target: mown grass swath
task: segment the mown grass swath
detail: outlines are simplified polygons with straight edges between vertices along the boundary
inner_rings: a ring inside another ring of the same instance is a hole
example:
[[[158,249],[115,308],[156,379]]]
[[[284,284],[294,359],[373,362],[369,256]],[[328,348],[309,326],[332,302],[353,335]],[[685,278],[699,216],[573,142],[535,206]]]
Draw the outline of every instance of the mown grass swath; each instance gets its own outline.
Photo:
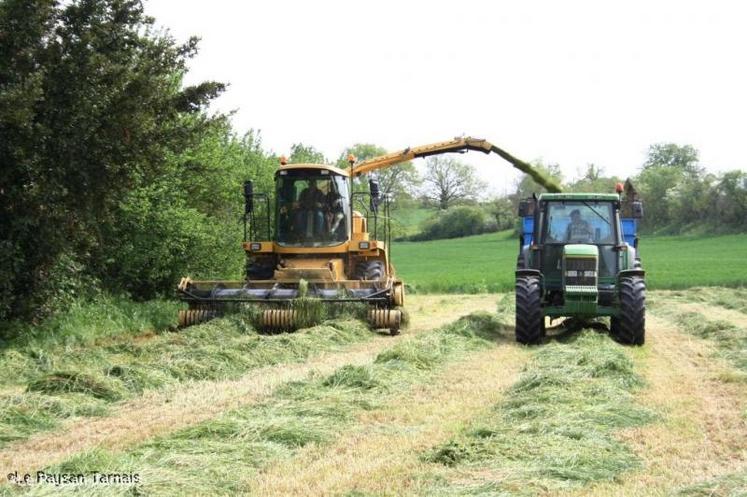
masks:
[[[711,341],[717,348],[718,354],[744,373],[747,373],[747,327],[738,326],[728,321],[717,319],[710,319],[699,312],[682,312],[675,308],[669,308],[665,302],[656,301],[654,308],[656,313],[673,321],[679,329],[693,335]]]
[[[114,337],[102,327],[89,335],[85,330],[67,340],[47,335],[30,338],[17,338],[19,346],[4,350],[0,358],[0,443],[23,438],[36,431],[53,428],[61,419],[73,416],[106,414],[108,404],[142,394],[145,389],[155,389],[189,380],[216,380],[236,378],[253,368],[286,362],[302,361],[317,353],[374,337],[367,325],[358,320],[342,317],[291,334],[267,335],[257,333],[252,325],[252,311],[247,311],[186,329],[179,333],[163,332],[137,336],[130,334]]]
[[[436,465],[433,473],[442,475],[429,486],[428,494],[463,495],[522,495],[575,486],[598,480],[613,480],[642,464],[637,456],[614,436],[616,430],[649,422],[656,416],[652,412],[636,404],[632,392],[642,385],[642,380],[633,370],[633,365],[623,349],[607,337],[588,330],[578,335],[544,346],[538,350],[519,379],[510,389],[503,400],[486,415],[476,420],[459,435],[423,454],[423,459]],[[459,483],[449,480],[450,471],[439,468],[459,468]]]
[[[79,472],[104,471],[108,468],[139,473],[144,483],[139,490],[150,495],[234,494],[246,490],[257,470],[270,462],[290,458],[301,446],[329,443],[354,422],[360,412],[384,407],[396,393],[405,391],[414,384],[427,381],[445,364],[457,360],[470,352],[490,347],[497,340],[510,339],[506,326],[495,317],[487,314],[474,314],[429,334],[421,334],[400,342],[380,355],[368,366],[345,365],[329,375],[287,384],[276,391],[268,401],[262,404],[235,410],[220,417],[151,441],[125,453],[113,453],[96,450],[75,456],[49,471]],[[86,495],[101,492],[100,487],[63,488],[62,491]],[[126,496],[132,493],[132,487],[125,486],[106,489]]]
[[[663,296],[668,300],[672,300],[685,303],[694,302],[698,302],[721,307],[726,309],[735,310],[747,314],[747,288],[700,287],[700,288],[695,287],[684,291],[673,291]]]
[[[677,497],[743,497],[747,496],[747,470],[740,471],[702,482],[685,487],[674,494]]]

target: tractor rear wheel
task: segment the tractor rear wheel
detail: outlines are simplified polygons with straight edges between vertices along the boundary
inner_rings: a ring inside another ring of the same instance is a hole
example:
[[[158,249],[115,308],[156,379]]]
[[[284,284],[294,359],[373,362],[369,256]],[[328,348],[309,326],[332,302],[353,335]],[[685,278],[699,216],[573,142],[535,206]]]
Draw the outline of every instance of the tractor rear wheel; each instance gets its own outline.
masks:
[[[516,312],[515,333],[516,341],[523,344],[539,344],[545,334],[545,327],[544,318],[541,305],[541,293],[540,278],[533,276],[524,276],[516,279],[515,293],[516,301]]]
[[[611,333],[614,339],[620,343],[628,345],[643,345],[645,341],[645,282],[641,277],[634,276],[620,278],[620,292],[619,299],[620,303],[619,316],[611,318]]]

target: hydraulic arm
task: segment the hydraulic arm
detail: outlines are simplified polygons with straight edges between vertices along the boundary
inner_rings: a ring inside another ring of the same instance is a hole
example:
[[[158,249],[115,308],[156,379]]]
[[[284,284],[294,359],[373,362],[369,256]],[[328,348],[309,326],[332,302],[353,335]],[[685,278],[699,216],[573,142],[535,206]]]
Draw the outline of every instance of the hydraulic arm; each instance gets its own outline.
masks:
[[[516,168],[532,177],[535,181],[543,186],[550,192],[557,193],[561,191],[560,187],[553,179],[546,177],[531,165],[515,157],[484,139],[468,137],[457,137],[452,140],[410,148],[373,158],[353,166],[352,171],[353,176],[358,176],[369,172],[388,167],[417,158],[420,158],[452,152],[462,153],[471,150],[482,152],[486,154],[495,153],[510,163]]]

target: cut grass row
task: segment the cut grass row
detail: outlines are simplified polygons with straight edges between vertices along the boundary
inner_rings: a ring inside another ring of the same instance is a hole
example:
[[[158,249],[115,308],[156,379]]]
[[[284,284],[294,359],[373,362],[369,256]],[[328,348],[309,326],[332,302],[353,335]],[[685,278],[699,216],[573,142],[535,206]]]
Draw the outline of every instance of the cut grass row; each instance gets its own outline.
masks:
[[[747,468],[745,470],[726,475],[680,489],[676,494],[676,497],[747,497]]]
[[[424,293],[476,293],[512,291],[514,286],[514,273],[518,251],[518,238],[510,231],[446,240],[395,243],[392,247],[392,259],[400,275],[412,291]],[[678,289],[696,286],[747,286],[747,234],[732,235],[701,237],[677,236],[640,237],[640,249],[649,289]]]
[[[726,360],[743,373],[740,377],[747,382],[747,325],[747,317],[745,317],[745,325],[740,326],[724,319],[713,319],[703,313],[684,310],[677,305],[684,298],[719,306],[729,309],[739,308],[742,303],[740,294],[744,290],[737,290],[733,294],[727,289],[702,289],[695,292],[687,292],[683,295],[677,292],[672,293],[663,298],[657,297],[649,303],[650,310],[676,324],[680,330],[700,338],[706,339],[716,347],[717,355]]]
[[[420,476],[433,479],[427,487],[427,495],[529,495],[579,486],[594,481],[608,481],[624,477],[625,473],[640,466],[641,462],[631,449],[617,439],[614,433],[618,430],[651,422],[657,415],[637,404],[632,393],[642,385],[642,380],[633,370],[633,364],[623,349],[605,336],[586,330],[579,334],[544,346],[537,351],[519,379],[488,415],[475,420],[466,430],[422,456],[434,465],[431,475]]]
[[[35,432],[54,428],[63,419],[75,416],[105,416],[111,403],[138,396],[145,390],[157,389],[187,381],[234,379],[255,368],[281,363],[304,361],[314,354],[338,349],[342,346],[371,339],[374,335],[368,327],[358,320],[342,319],[327,322],[292,334],[266,335],[257,333],[245,315],[237,314],[186,329],[179,333],[162,333],[139,340],[130,336],[100,344],[58,344],[55,340],[43,343],[32,341],[25,345],[3,351],[0,364],[0,444],[28,437]]]
[[[667,300],[685,303],[698,302],[725,308],[747,314],[747,288],[702,287],[704,288],[693,288],[683,291],[671,291],[661,296]]]
[[[151,441],[125,453],[115,453],[98,450],[77,455],[48,471],[91,475],[91,472],[138,472],[142,483],[136,491],[131,485],[104,488],[90,485],[54,489],[85,495],[130,495],[134,492],[142,492],[152,495],[233,495],[246,490],[255,472],[270,462],[289,458],[301,448],[309,444],[325,444],[331,442],[363,412],[383,406],[389,399],[419,383],[428,382],[440,368],[473,352],[486,349],[498,339],[509,339],[506,326],[495,317],[487,314],[475,314],[430,333],[417,335],[402,341],[379,354],[369,366],[343,366],[330,375],[290,383],[278,389],[267,402],[234,410],[220,417]],[[31,494],[43,494],[52,490],[46,485],[31,488]]]

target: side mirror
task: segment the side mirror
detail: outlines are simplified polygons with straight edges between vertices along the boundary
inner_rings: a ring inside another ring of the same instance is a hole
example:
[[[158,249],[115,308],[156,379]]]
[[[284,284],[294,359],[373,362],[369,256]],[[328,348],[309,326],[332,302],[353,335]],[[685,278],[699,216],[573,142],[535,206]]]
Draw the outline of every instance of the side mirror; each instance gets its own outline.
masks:
[[[518,213],[520,217],[532,216],[534,213],[535,202],[530,199],[520,200],[519,204]]]
[[[643,217],[643,209],[642,202],[638,201],[634,201],[633,203],[632,201],[632,217],[635,219],[642,219]]]
[[[249,213],[253,211],[253,183],[250,179],[244,182],[244,191],[245,209],[245,213]]]
[[[370,179],[369,184],[371,203],[371,210],[375,212],[377,209],[380,201],[381,195],[379,183],[375,179]]]

